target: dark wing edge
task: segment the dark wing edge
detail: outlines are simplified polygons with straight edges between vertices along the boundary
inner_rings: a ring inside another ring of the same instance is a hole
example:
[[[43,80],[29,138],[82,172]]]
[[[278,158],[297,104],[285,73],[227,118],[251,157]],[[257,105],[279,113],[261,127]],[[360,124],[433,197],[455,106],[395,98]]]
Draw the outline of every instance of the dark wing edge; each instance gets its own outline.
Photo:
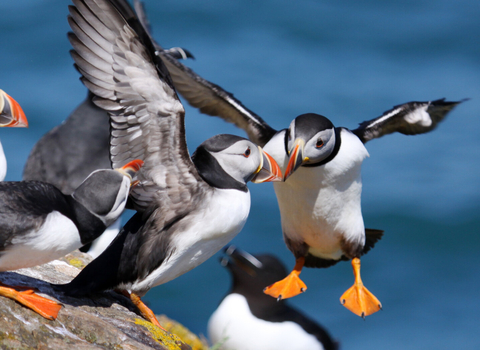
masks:
[[[413,135],[425,133],[432,131],[446,116],[454,107],[469,99],[465,99],[458,101],[447,101],[444,98],[432,101],[422,102],[415,101],[395,106],[391,109],[383,113],[380,117],[360,123],[359,127],[353,131],[360,139],[364,143],[394,132],[398,132],[407,135]]]
[[[226,121],[234,124],[246,132],[250,140],[259,145],[264,146],[276,132],[263,119],[243,105],[239,100],[234,97],[232,93],[228,92],[219,86],[203,78],[177,60],[176,58],[152,39],[155,45],[157,51],[157,55],[162,58],[169,71],[176,89],[192,107],[198,108],[201,112],[210,116],[220,117]],[[134,0],[135,7],[139,19],[144,27],[149,28],[149,24],[143,7],[139,0]]]

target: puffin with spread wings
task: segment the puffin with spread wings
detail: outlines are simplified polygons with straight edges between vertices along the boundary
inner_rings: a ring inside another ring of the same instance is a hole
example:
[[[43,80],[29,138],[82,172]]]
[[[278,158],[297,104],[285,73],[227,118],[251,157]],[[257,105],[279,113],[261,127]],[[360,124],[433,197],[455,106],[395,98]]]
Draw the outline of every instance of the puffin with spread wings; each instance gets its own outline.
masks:
[[[287,246],[295,256],[296,262],[294,269],[285,279],[267,287],[264,292],[278,299],[290,298],[306,290],[306,284],[298,277],[303,267],[329,267],[342,260],[351,260],[356,283],[340,297],[341,303],[355,314],[364,317],[381,309],[381,302],[364,287],[360,274],[360,257],[371,249],[382,236],[383,230],[365,229],[361,209],[361,166],[364,159],[369,156],[364,144],[373,139],[396,132],[408,135],[422,134],[432,131],[456,105],[464,101],[451,102],[444,99],[424,102],[410,102],[399,105],[385,112],[379,117],[362,123],[354,130],[335,126],[331,121],[322,115],[310,113],[300,115],[293,120],[287,129],[278,131],[269,126],[263,119],[246,107],[230,93],[203,78],[177,60],[161,54],[161,47],[157,44],[157,49],[170,73],[177,90],[190,104],[206,114],[220,117],[243,129],[251,140],[264,148],[276,161],[283,171],[285,182],[275,182],[274,187],[280,210],[283,235]],[[134,0],[139,17],[145,27],[149,25],[138,0]]]
[[[146,318],[158,325],[156,317],[139,299],[151,288],[167,282],[198,266],[228,243],[244,226],[250,207],[250,196],[246,182],[282,181],[281,171],[275,161],[259,147],[248,140],[234,135],[217,135],[202,143],[190,158],[185,140],[184,109],[177,96],[169,75],[161,60],[155,54],[155,50],[147,34],[134,22],[135,16],[132,9],[123,2],[104,0],[73,0],[74,6],[70,6],[69,24],[74,32],[68,35],[73,48],[72,55],[85,85],[97,96],[95,103],[110,113],[111,125],[111,158],[114,168],[137,157],[145,162],[137,175],[138,183],[132,190],[130,196],[132,206],[137,212],[127,223],[109,247],[70,283],[56,288],[69,295],[80,296],[111,289],[118,289],[127,293]]]

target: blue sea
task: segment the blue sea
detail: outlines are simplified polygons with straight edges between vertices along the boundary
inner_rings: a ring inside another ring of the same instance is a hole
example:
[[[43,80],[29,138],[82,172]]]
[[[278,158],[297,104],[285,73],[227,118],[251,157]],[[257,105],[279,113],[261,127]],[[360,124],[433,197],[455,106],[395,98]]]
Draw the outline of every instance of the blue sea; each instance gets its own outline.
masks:
[[[190,50],[197,59],[186,62],[199,74],[228,90],[277,129],[285,128],[295,116],[310,111],[328,116],[335,125],[355,128],[359,122],[377,117],[395,105],[414,100],[426,101],[445,97],[449,100],[471,99],[458,106],[434,132],[419,136],[390,135],[367,143],[370,156],[363,165],[363,210],[366,226],[385,230],[384,238],[362,260],[362,277],[365,284],[382,302],[384,310],[363,320],[339,305],[339,297],[353,282],[351,264],[344,262],[327,269],[304,269],[302,276],[308,287],[307,292],[292,299],[291,303],[325,326],[345,349],[480,349],[480,145],[480,5],[477,0],[313,1],[266,0],[259,2],[241,1],[145,0],[155,38],[165,47],[181,46]],[[61,0],[0,1],[0,86],[22,105],[30,123],[29,129],[1,129],[0,136],[8,161],[7,180],[19,180],[30,150],[42,135],[65,119],[87,94],[69,55],[67,14],[69,1]],[[207,320],[229,288],[229,274],[219,265],[220,252],[203,265],[171,282],[150,290],[145,299],[156,313],[164,313],[184,324],[196,333],[206,334]],[[294,265],[293,257],[283,243],[278,209],[272,185],[250,185],[252,200],[251,214],[244,230],[232,242],[251,253],[269,252],[278,255],[290,269]],[[188,143],[191,152],[205,139],[219,133],[242,133],[234,127],[186,106],[186,124]]]

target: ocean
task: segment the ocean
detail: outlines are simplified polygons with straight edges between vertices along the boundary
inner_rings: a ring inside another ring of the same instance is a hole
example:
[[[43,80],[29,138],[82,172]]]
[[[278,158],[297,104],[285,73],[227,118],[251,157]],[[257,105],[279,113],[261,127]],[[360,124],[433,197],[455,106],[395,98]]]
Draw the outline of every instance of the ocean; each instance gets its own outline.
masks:
[[[155,38],[163,47],[181,46],[191,51],[196,59],[185,62],[200,75],[226,89],[278,130],[284,128],[299,114],[313,112],[325,115],[337,126],[355,128],[358,123],[377,117],[395,105],[411,101],[425,101],[443,98],[454,101],[471,98],[455,108],[434,132],[418,136],[389,135],[366,144],[370,155],[362,169],[363,184],[362,206],[366,226],[385,230],[384,238],[362,260],[362,277],[365,284],[382,302],[383,310],[363,320],[339,305],[339,297],[353,282],[351,264],[344,262],[327,269],[304,269],[302,277],[308,287],[307,292],[290,300],[292,304],[326,327],[345,349],[480,349],[480,307],[480,217],[480,107],[480,6],[477,1],[410,1],[312,1],[266,0],[258,3],[244,1],[146,0],[145,4]],[[31,149],[41,136],[64,120],[86,95],[69,53],[67,0],[17,0],[0,2],[0,87],[21,103],[29,121],[29,129],[1,129],[0,136],[8,161],[7,181],[20,180],[25,162]],[[171,282],[153,289],[144,298],[156,313],[164,313],[196,332],[205,335],[208,318],[230,287],[229,274],[219,265],[220,252],[204,264]],[[283,243],[278,209],[272,186],[251,184],[252,200],[251,214],[244,229],[231,243],[252,253],[270,253],[279,256],[290,269],[294,264],[294,258]],[[204,116],[186,104],[187,143],[191,152],[204,140],[218,133],[244,133],[216,118]]]

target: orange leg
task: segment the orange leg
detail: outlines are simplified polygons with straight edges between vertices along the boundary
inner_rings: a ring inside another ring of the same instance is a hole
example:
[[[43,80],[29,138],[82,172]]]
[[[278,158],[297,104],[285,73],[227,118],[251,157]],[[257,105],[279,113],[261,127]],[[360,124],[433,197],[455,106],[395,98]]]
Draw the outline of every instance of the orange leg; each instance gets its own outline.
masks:
[[[33,289],[27,289],[21,287],[18,289],[26,289],[20,292],[11,287],[1,284],[0,287],[0,295],[4,296],[8,298],[12,299],[36,312],[45,318],[51,320],[55,320],[62,305],[54,301],[40,296],[34,293]]]
[[[153,311],[144,304],[141,299],[138,295],[134,293],[130,293],[127,291],[121,291],[126,297],[130,298],[130,299],[139,310],[142,315],[144,318],[160,328],[165,331],[168,331],[160,325]]]
[[[355,314],[363,318],[376,312],[382,309],[382,306],[380,302],[368,289],[364,287],[360,274],[360,259],[355,257],[352,261],[352,265],[354,272],[355,280],[354,285],[347,290],[340,298],[340,303]]]
[[[287,277],[282,280],[275,283],[269,286],[264,289],[264,293],[278,299],[279,300],[293,297],[297,295],[306,291],[307,287],[303,281],[298,277],[304,265],[305,259],[304,257],[301,257],[296,260],[295,268],[292,271]]]

